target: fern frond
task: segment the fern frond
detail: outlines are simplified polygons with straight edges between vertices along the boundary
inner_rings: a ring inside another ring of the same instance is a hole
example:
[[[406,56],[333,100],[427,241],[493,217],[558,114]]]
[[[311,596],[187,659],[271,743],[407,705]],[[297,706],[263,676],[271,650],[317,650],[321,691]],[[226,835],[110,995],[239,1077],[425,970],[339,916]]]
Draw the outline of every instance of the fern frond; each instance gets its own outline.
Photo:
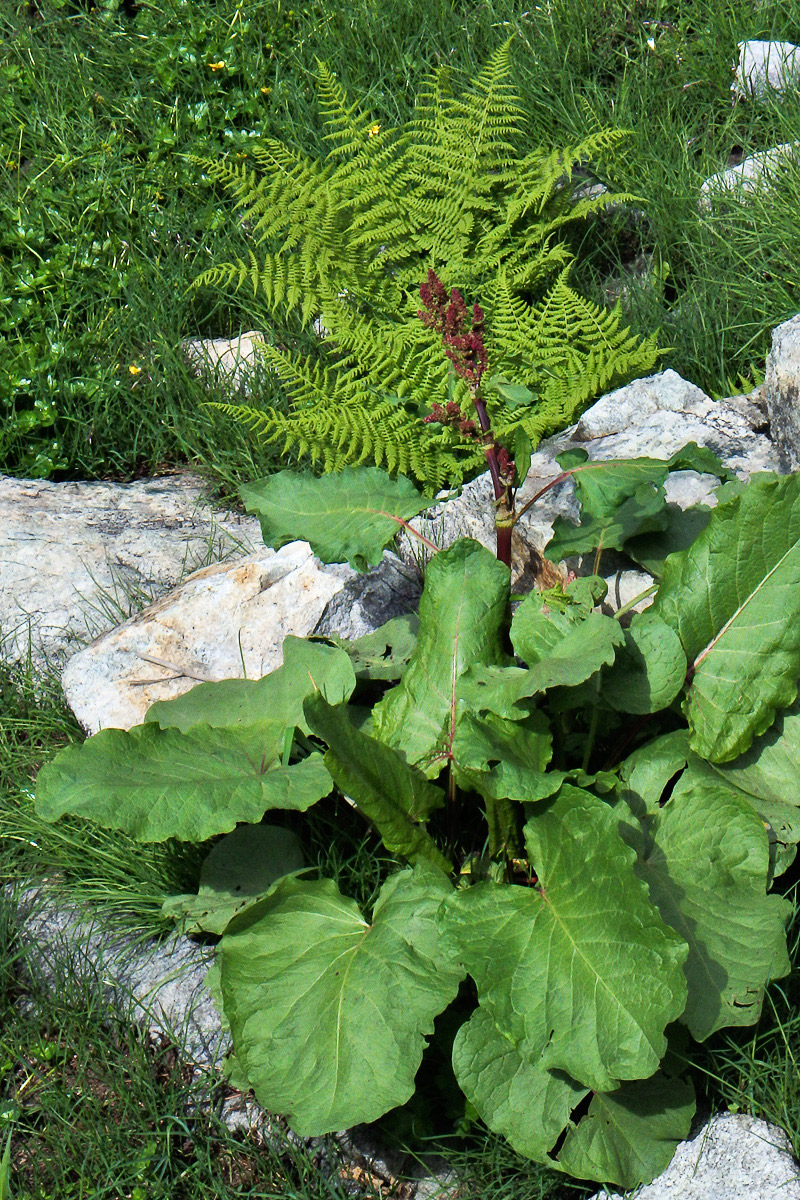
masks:
[[[308,361],[273,345],[262,348],[266,363],[279,377],[290,401],[288,412],[222,406],[261,437],[329,471],[365,461],[414,478],[429,492],[460,482],[485,468],[483,446],[451,429],[422,420],[434,403],[453,401],[468,415],[472,397],[443,354],[440,337],[418,320],[419,287],[432,267],[447,288],[458,288],[467,304],[481,303],[486,316],[486,338],[491,372],[531,388],[538,398],[526,408],[505,409],[498,393],[492,399],[492,425],[505,438],[524,428],[534,440],[570,422],[581,407],[610,384],[651,369],[657,355],[654,337],[641,342],[620,325],[620,310],[607,311],[582,299],[567,283],[573,254],[558,235],[567,222],[589,218],[618,196],[575,199],[574,171],[588,161],[615,155],[625,134],[595,128],[573,147],[518,154],[523,111],[511,80],[510,42],[501,45],[469,88],[454,95],[445,68],[429,76],[410,120],[402,129],[379,128],[347,95],[330,69],[320,63],[319,88],[329,150],[321,161],[269,139],[252,148],[258,171],[238,164],[201,162],[209,177],[230,192],[236,209],[252,224],[259,248],[204,272],[195,283],[220,288],[253,287],[274,314],[298,314],[305,325],[318,318],[329,332]]]

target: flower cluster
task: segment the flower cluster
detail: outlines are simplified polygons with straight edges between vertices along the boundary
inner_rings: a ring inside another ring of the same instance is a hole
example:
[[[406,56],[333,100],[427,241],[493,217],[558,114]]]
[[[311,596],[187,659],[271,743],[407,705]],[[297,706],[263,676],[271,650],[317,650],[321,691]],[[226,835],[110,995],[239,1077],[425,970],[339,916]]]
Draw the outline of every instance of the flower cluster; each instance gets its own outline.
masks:
[[[425,308],[417,313],[423,323],[441,335],[446,354],[452,362],[457,375],[464,380],[475,393],[479,387],[488,363],[488,358],[483,336],[484,330],[484,315],[477,302],[473,307],[471,318],[462,296],[456,288],[452,289],[449,295],[433,269],[429,269],[426,283],[420,286],[420,295]]]
[[[461,434],[467,437],[474,437],[476,433],[476,425],[474,421],[464,417],[459,405],[453,402],[449,402],[444,406],[434,402],[430,415],[423,418],[423,423],[437,423],[457,429]]]

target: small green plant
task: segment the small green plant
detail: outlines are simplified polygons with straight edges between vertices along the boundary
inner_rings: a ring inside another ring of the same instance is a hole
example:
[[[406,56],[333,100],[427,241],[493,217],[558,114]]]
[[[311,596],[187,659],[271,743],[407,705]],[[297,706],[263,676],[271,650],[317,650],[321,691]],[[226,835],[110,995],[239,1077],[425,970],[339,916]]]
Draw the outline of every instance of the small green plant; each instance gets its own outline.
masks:
[[[709,452],[691,444],[670,459],[592,462],[581,449],[561,454],[562,480],[572,478],[582,510],[578,527],[559,518],[546,552],[551,559],[609,548],[624,550],[656,577],[652,607],[631,617],[601,612],[606,583],[594,574],[526,597],[512,612],[509,565],[469,538],[433,551],[418,612],[359,640],[287,638],[283,666],[263,679],[216,682],[151,707],[143,724],[128,731],[109,729],[63,752],[38,774],[36,809],[48,821],[70,813],[146,843],[217,840],[203,867],[198,893],[171,897],[164,909],[188,930],[220,936],[215,983],[233,1038],[232,1078],[307,1136],[374,1120],[409,1100],[433,1024],[445,1011],[455,1028],[451,1066],[471,1112],[525,1156],[575,1176],[631,1188],[664,1169],[693,1116],[692,1045],[722,1028],[756,1023],[767,983],[789,971],[784,928],[791,906],[769,888],[793,861],[800,834],[795,778],[800,741],[800,476],[761,476],[744,486]],[[259,514],[268,546],[306,537],[322,560],[367,567],[428,503],[410,481],[361,465],[323,478],[285,472],[241,488],[246,505]],[[307,865],[294,830],[264,821],[267,812],[302,813],[337,788],[379,835],[392,864],[366,907]],[[471,381],[484,454],[499,454],[480,398],[481,320],[453,293],[446,308],[434,276],[423,290],[424,316],[440,335],[461,380]],[[666,504],[664,484],[670,471],[690,468],[718,475],[717,506],[682,512]],[[515,513],[510,466],[501,480],[498,555]]]
[[[263,344],[264,361],[281,379],[291,400],[290,412],[237,404],[215,405],[267,440],[332,471],[366,461],[417,480],[428,492],[466,480],[485,468],[483,449],[469,433],[470,383],[441,358],[437,328],[416,321],[418,283],[428,270],[443,272],[465,295],[482,296],[492,370],[483,380],[483,391],[492,398],[497,437],[524,454],[545,434],[566,426],[580,407],[612,384],[649,371],[658,356],[654,336],[640,341],[620,326],[620,310],[607,311],[581,297],[567,282],[573,256],[560,236],[568,226],[607,207],[610,196],[578,198],[574,169],[581,162],[611,154],[625,135],[601,130],[565,150],[520,152],[524,113],[511,81],[510,41],[495,53],[468,91],[451,96],[444,70],[430,78],[409,122],[403,128],[385,128],[354,106],[327,67],[319,66],[320,103],[327,125],[328,154],[322,161],[269,138],[252,145],[259,173],[248,164],[199,158],[210,179],[229,189],[259,250],[201,273],[196,286],[248,288],[288,324],[325,331],[310,350]],[[445,395],[449,420],[430,424]]]

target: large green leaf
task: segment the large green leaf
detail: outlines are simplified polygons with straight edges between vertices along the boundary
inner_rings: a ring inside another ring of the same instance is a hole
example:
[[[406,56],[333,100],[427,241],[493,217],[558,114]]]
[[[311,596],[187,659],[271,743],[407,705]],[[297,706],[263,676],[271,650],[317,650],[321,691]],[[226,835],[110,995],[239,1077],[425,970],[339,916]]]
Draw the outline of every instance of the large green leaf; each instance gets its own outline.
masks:
[[[690,752],[688,742],[688,730],[680,729],[647,743],[628,757],[619,768],[620,790],[629,789],[643,803],[635,805],[636,816],[657,809],[668,784],[685,766]]]
[[[619,711],[637,714],[653,713],[667,707],[678,694],[684,684],[687,667],[686,657],[676,632],[656,614],[649,611],[634,614],[630,626],[624,631],[625,645],[610,670],[605,673],[602,682],[602,699]]]
[[[477,984],[480,1005],[488,1009],[499,1029],[512,1038],[526,1057],[548,1069],[560,1069],[596,1091],[614,1088],[620,1080],[646,1077],[655,1071],[666,1049],[665,1027],[682,1013],[687,995],[682,966],[688,951],[685,942],[663,922],[633,870],[635,854],[620,838],[614,811],[600,799],[567,784],[560,795],[524,827],[529,860],[539,881],[536,887],[478,884],[453,896],[442,918],[457,943],[467,969]]]
[[[134,727],[129,731],[104,729],[80,745],[69,746],[41,770],[37,780],[36,809],[49,822],[65,814],[83,817],[108,828],[118,829],[143,842],[157,842],[172,838],[195,842],[232,830],[238,822],[258,823],[269,808],[305,810],[331,791],[331,781],[320,754],[313,754],[295,765],[281,766],[286,726],[280,721],[236,729],[197,725],[186,733],[152,723]]]
[[[650,1182],[669,1165],[678,1143],[688,1136],[695,1109],[694,1090],[690,1082],[658,1072],[650,1078],[624,1084],[613,1092],[594,1095],[587,1114],[569,1131],[558,1156],[558,1167],[577,1177],[600,1180],[627,1188]]]
[[[688,470],[714,474],[725,480],[737,478],[711,451],[692,442],[677,452],[668,460],[641,458],[625,460],[589,460],[586,450],[575,448],[556,457],[563,469],[570,472],[581,507],[580,523],[577,527],[562,518],[557,518],[552,539],[545,549],[546,556],[555,561],[571,555],[586,553],[596,548],[621,550],[628,540],[654,534],[656,538],[675,520],[667,512],[664,484],[669,472]]]
[[[184,934],[203,931],[221,935],[233,917],[265,895],[278,878],[303,868],[304,860],[299,838],[290,830],[276,826],[258,825],[241,825],[216,843],[203,863],[198,893],[170,896],[162,906],[163,915],[177,919]]]
[[[668,504],[665,509],[666,525],[662,530],[640,534],[626,540],[624,549],[626,554],[658,580],[662,578],[667,555],[688,549],[707,526],[712,509],[703,505],[694,506],[684,510],[675,504]]]
[[[777,710],[794,702],[800,670],[800,474],[773,480],[751,480],[735,498],[713,510],[707,527],[688,551],[670,556],[666,561],[663,581],[653,609],[678,632],[693,676],[684,707],[692,731],[691,746],[702,758],[725,763],[747,750],[754,738],[769,729]]]
[[[282,471],[266,478],[242,486],[239,491],[247,510],[259,516],[264,543],[276,549],[295,540],[307,541],[316,555],[325,563],[348,562],[358,571],[380,562],[384,550],[392,545],[403,524],[430,506],[432,500],[421,495],[411,481],[402,475],[394,479],[378,468],[358,466],[319,477],[309,472]]]
[[[386,848],[413,863],[426,860],[446,873],[450,873],[451,865],[419,823],[424,821],[432,811],[444,804],[445,796],[442,790],[428,782],[423,773],[411,765],[394,749],[359,731],[348,719],[346,705],[332,707],[318,694],[306,700],[306,716],[312,731],[328,743],[329,748],[325,755],[325,765],[341,791],[354,801],[379,832]]]
[[[429,776],[438,774],[448,759],[456,719],[458,679],[473,665],[499,664],[504,660],[501,633],[509,596],[509,570],[486,549],[471,539],[461,539],[447,550],[437,554],[428,565],[425,586],[420,603],[420,623],[417,644],[401,682],[374,708],[373,731],[379,739],[403,752],[410,763],[420,766]]]
[[[318,689],[333,704],[347,700],[355,688],[355,675],[350,658],[344,650],[289,635],[283,642],[283,665],[260,680],[234,679],[200,684],[185,694],[168,701],[156,702],[148,709],[145,720],[186,732],[198,725],[237,728],[256,725],[265,719],[272,725],[281,720],[289,731],[297,727],[308,733],[303,712],[303,700]]]
[[[457,780],[462,787],[470,787],[493,799],[506,798],[515,801],[535,801],[556,793],[563,780],[563,773],[546,770],[552,756],[552,737],[547,720],[542,713],[535,712],[524,721],[510,721],[490,713],[481,718],[468,711],[462,711],[458,717],[452,751]]]
[[[796,701],[792,707],[779,715],[772,727],[754,743],[744,755],[726,764],[707,764],[691,755],[690,772],[694,776],[716,778],[748,801],[763,820],[768,823],[778,847],[778,855],[774,873],[779,874],[791,864],[800,838],[800,726],[800,701]]]
[[[352,640],[341,638],[335,635],[327,635],[329,639],[347,653],[351,660],[358,679],[367,680],[395,681],[401,677],[416,646],[420,618],[415,614],[406,614],[391,619],[374,632]]]
[[[262,905],[259,918],[224,936],[219,946],[222,990],[237,1059],[253,1086],[259,1102],[270,1111],[286,1115],[300,1136],[315,1136],[372,1120],[408,1100],[434,1018],[453,1000],[464,972],[437,926],[436,913],[451,890],[441,873],[420,867],[391,876],[382,889],[369,925],[353,901],[342,896],[332,881],[306,882],[284,879]]]
[[[568,1122],[572,1111],[589,1090],[563,1073],[549,1070],[528,1060],[521,1055],[513,1039],[499,1029],[486,1009],[479,1007],[457,1033],[453,1048],[453,1066],[459,1085],[482,1119],[495,1132],[506,1138],[517,1152],[538,1161],[546,1161],[549,1153]]]
[[[523,1055],[513,1041],[496,1026],[488,1012],[480,1007],[458,1032],[453,1049],[453,1066],[460,1086],[482,1119],[493,1131],[505,1137],[517,1152],[577,1176],[631,1188],[650,1181],[668,1165],[678,1141],[688,1135],[695,1106],[692,1085],[659,1071],[649,1079],[624,1083],[612,1092],[594,1094],[585,1116],[576,1110],[589,1091],[563,1072],[548,1070]],[[555,1159],[550,1155],[565,1129],[567,1134]]]
[[[518,609],[512,622],[511,637],[517,654],[533,664],[529,669],[491,665],[474,665],[460,679],[456,690],[457,700],[474,713],[490,712],[507,719],[518,720],[528,715],[529,706],[525,701],[553,687],[572,687],[586,681],[602,667],[613,662],[618,648],[624,644],[625,636],[618,621],[595,612],[586,612],[577,607],[562,612],[549,608],[539,594],[531,594]]]
[[[759,1018],[765,982],[788,971],[784,925],[791,907],[781,896],[768,896],[769,846],[763,823],[747,802],[721,783],[695,778],[687,771],[678,781],[667,804],[644,821],[644,831],[630,840],[638,848],[637,874],[648,883],[651,898],[666,922],[688,943],[689,953],[685,966],[689,995],[682,1019],[696,1039],[703,1040],[720,1027],[752,1024]]]

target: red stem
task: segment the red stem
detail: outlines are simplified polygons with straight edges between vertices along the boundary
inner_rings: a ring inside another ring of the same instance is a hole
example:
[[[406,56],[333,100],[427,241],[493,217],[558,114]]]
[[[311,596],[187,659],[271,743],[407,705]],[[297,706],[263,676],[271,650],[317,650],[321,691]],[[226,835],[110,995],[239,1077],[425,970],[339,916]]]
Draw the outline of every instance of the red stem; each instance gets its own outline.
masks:
[[[476,385],[473,391],[473,399],[479,422],[485,441],[485,453],[492,481],[496,505],[496,558],[511,569],[511,539],[513,524],[513,506],[510,486],[503,482],[500,472],[497,455],[497,446],[492,436],[490,423],[484,402]]]

